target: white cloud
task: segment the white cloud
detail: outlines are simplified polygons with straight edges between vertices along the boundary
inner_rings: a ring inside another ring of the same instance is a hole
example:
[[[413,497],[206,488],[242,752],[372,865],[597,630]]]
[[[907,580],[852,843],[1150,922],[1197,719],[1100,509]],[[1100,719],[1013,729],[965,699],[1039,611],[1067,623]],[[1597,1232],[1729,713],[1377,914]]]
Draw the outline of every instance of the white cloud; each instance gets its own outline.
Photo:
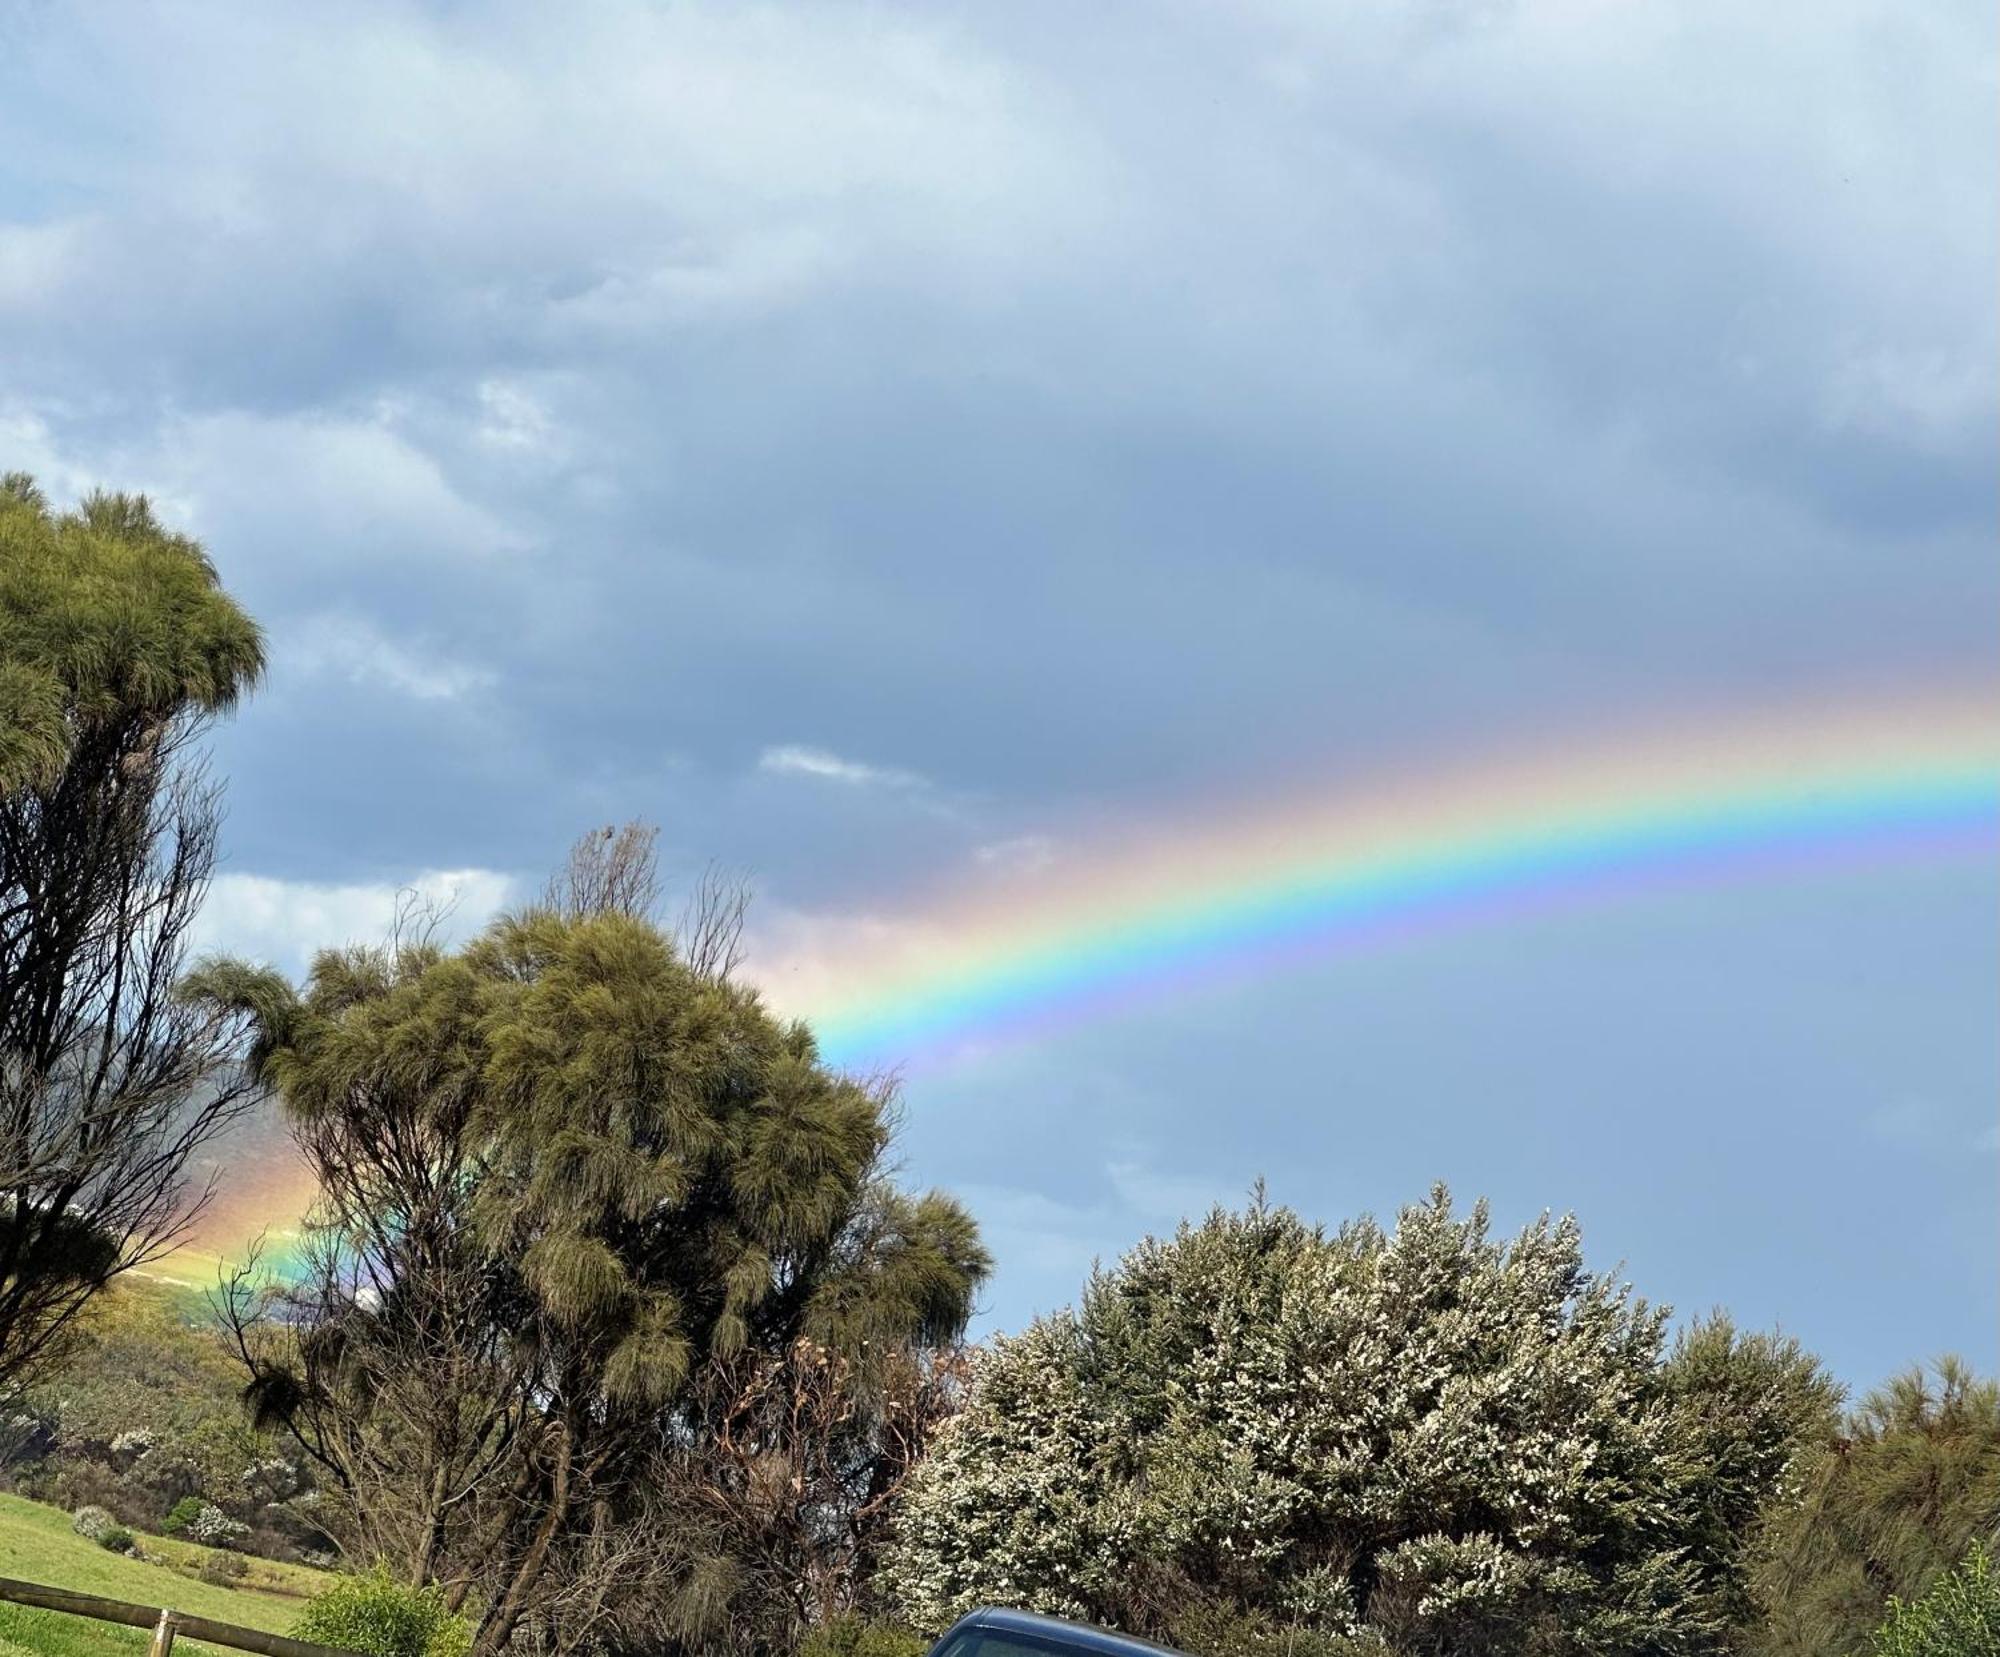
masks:
[[[827,780],[851,786],[884,787],[898,789],[922,789],[929,786],[924,778],[912,772],[849,760],[823,749],[797,745],[782,745],[765,748],[759,756],[758,769],[768,774],[802,776]]]
[[[403,908],[413,901],[446,911],[440,935],[448,939],[469,936],[504,907],[515,891],[513,878],[496,870],[472,869],[422,871],[401,882],[319,883],[237,872],[216,876],[195,929],[199,951],[237,955],[295,973],[302,971],[320,948],[380,943],[388,938]]]
[[[1057,846],[1054,838],[1041,834],[1029,834],[983,844],[974,848],[973,859],[979,866],[1017,874],[1034,874],[1045,870],[1056,860]]]
[[[481,417],[473,435],[480,445],[513,458],[560,459],[566,447],[545,405],[525,387],[513,381],[489,377],[478,385],[476,393]]]
[[[29,472],[53,504],[65,507],[95,488],[109,482],[57,441],[46,418],[20,405],[0,408],[0,454],[6,457],[0,469]]]
[[[496,676],[491,670],[458,661],[434,650],[403,644],[385,634],[369,619],[344,612],[314,616],[284,639],[276,655],[286,672],[295,670],[308,675],[338,677],[360,686],[387,690],[422,701],[453,700],[493,685]]]
[[[1106,1173],[1120,1202],[1133,1214],[1153,1221],[1203,1218],[1218,1202],[1226,1204],[1242,1201],[1244,1193],[1221,1177],[1184,1175],[1160,1170],[1136,1160],[1115,1160],[1106,1165]]]
[[[145,479],[156,468],[166,496],[183,502],[192,527],[212,542],[230,541],[240,557],[269,559],[292,554],[301,543],[322,545],[343,563],[358,557],[401,559],[414,554],[478,558],[525,548],[522,532],[460,494],[434,457],[397,428],[398,410],[385,405],[368,416],[267,416],[236,411],[179,421],[164,430],[155,453],[130,456],[132,475]]]

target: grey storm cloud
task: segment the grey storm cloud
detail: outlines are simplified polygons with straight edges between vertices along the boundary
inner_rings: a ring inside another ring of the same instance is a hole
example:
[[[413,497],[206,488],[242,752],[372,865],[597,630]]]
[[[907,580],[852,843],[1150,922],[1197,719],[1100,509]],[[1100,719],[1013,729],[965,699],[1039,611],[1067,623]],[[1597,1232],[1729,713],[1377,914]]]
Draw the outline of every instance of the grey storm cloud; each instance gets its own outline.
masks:
[[[449,869],[498,904],[588,822],[656,817],[679,867],[741,867],[776,906],[834,910],[980,865],[1047,861],[1065,841],[1275,785],[1657,710],[1989,674],[1995,604],[1996,204],[1989,129],[1997,28],[1987,5],[1840,0],[1615,7],[1561,0],[1059,6],[356,4],[332,10],[107,4],[13,7],[0,22],[0,457],[68,496],[95,485],[143,488],[204,539],[275,641],[271,684],[221,736],[239,911],[277,940],[289,880],[307,917],[375,914],[386,882]],[[1046,1253],[1059,1197],[1095,1249],[1139,1188],[1186,1188],[1145,1134],[1191,1108],[1150,1062],[1147,1086],[1093,1092],[1115,1129],[1070,1183],[1013,1205]],[[923,1163],[944,1178],[984,1150],[925,1128]],[[1907,1091],[1965,1097],[1960,1073]],[[1105,1077],[1104,1038],[1072,1055]],[[1202,1155],[1247,1180],[1255,1157]]]

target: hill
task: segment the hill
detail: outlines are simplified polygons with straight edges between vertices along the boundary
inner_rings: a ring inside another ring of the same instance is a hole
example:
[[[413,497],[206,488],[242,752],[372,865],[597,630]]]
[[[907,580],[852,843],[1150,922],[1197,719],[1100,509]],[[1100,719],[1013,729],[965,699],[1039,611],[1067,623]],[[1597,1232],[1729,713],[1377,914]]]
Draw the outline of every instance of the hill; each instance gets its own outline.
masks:
[[[68,1513],[15,1496],[0,1495],[0,1575],[141,1603],[161,1605],[275,1632],[287,1631],[305,1599],[331,1581],[327,1572],[236,1554],[246,1573],[237,1586],[226,1586],[200,1580],[201,1568],[220,1551],[149,1534],[138,1538],[144,1559],[112,1553],[74,1533]],[[140,1631],[0,1602],[0,1657],[17,1657],[11,1647],[48,1657],[134,1657],[147,1649],[147,1637]],[[210,1650],[196,1642],[177,1642],[176,1649]]]

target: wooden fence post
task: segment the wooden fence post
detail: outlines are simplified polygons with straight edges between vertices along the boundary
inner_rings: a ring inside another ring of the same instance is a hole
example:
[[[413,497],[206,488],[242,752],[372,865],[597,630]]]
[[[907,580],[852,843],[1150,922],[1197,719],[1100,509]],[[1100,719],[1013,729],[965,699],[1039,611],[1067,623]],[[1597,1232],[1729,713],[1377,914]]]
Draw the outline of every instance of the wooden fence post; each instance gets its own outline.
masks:
[[[175,1626],[171,1609],[164,1606],[160,1610],[158,1621],[154,1629],[148,1657],[170,1657],[175,1637]]]

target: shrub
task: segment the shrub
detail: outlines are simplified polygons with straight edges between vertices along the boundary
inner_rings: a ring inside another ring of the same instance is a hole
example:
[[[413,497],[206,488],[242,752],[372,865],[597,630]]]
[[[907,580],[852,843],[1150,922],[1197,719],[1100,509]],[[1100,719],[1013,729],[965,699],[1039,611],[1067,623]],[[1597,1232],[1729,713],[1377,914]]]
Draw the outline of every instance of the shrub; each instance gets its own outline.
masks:
[[[870,1621],[858,1616],[844,1616],[808,1631],[799,1644],[798,1657],[922,1657],[930,1643],[921,1635],[902,1626]]]
[[[198,1572],[199,1581],[218,1586],[232,1586],[246,1577],[249,1570],[248,1562],[240,1556],[232,1553],[217,1551],[208,1554],[202,1559]]]
[[[1982,1545],[1975,1543],[1959,1567],[1938,1577],[1926,1594],[1910,1604],[1892,1599],[1889,1619],[1876,1636],[1875,1657],[2000,1657],[2000,1580],[1994,1576],[1991,1559]]]
[[[185,1533],[191,1539],[208,1546],[217,1547],[231,1546],[248,1534],[249,1526],[232,1518],[214,1504],[202,1504],[197,1513],[187,1524]]]
[[[87,1504],[76,1509],[72,1522],[72,1529],[76,1534],[93,1541],[97,1540],[116,1525],[115,1517],[102,1506]]]
[[[177,1501],[164,1517],[159,1527],[162,1535],[173,1536],[186,1532],[202,1513],[206,1505],[199,1496],[188,1496]]]
[[[374,1657],[465,1657],[470,1649],[470,1627],[463,1618],[447,1610],[438,1588],[414,1589],[395,1581],[379,1569],[343,1579],[309,1602],[292,1629],[294,1636]]]
[[[94,1539],[100,1546],[110,1551],[123,1554],[133,1552],[135,1539],[131,1531],[114,1522],[97,1534]]]

